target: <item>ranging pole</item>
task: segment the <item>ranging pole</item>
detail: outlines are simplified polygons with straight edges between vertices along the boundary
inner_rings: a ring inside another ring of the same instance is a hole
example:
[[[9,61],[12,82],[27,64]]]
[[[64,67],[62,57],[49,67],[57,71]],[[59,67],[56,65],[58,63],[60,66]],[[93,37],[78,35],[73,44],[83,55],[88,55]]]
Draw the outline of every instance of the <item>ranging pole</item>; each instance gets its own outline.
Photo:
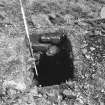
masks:
[[[32,48],[30,39],[29,34],[28,27],[25,15],[24,9],[22,3],[22,2],[23,1],[19,0],[21,8],[21,10],[22,14],[25,27],[26,32],[26,36],[28,40],[29,48],[30,52],[32,57],[34,58],[33,49]],[[36,69],[36,64],[34,62],[34,66],[37,77],[38,76],[37,67]]]

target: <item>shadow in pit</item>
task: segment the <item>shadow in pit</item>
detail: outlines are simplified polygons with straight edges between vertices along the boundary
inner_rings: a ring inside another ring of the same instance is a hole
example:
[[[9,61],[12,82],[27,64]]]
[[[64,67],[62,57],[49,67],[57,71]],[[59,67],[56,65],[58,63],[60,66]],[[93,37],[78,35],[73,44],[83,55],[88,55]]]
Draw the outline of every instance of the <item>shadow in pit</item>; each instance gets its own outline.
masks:
[[[69,40],[66,36],[64,36],[61,41],[57,46],[59,47],[60,51],[60,52],[53,56],[47,56],[46,54],[42,54],[40,58],[39,64],[37,66],[39,76],[38,77],[38,83],[43,86],[58,85],[66,81],[67,80],[71,79],[71,81],[74,77],[74,71],[73,60],[73,56],[71,59],[70,55],[72,52],[72,48],[71,44]]]

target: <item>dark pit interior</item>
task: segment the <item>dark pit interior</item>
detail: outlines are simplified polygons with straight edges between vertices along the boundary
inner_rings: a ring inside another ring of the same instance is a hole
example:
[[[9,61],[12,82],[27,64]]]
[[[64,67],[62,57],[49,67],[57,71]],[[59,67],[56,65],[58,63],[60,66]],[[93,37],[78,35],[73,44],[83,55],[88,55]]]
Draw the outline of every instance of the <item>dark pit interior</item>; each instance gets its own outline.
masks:
[[[43,86],[58,85],[66,81],[66,80],[73,79],[74,77],[73,71],[74,69],[73,62],[73,58],[70,58],[70,54],[72,51],[71,43],[70,42],[67,38],[68,37],[64,37],[61,41],[57,46],[59,47],[60,51],[60,52],[53,56],[48,56],[44,53],[41,55],[39,63],[37,66],[38,72],[38,84],[42,85]]]

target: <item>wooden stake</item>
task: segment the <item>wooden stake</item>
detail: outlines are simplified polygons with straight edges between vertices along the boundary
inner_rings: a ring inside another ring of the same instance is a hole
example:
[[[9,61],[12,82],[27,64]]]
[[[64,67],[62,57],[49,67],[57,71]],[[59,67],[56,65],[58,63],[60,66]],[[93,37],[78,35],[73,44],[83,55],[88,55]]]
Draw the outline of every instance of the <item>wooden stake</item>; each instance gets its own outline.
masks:
[[[33,49],[32,48],[30,39],[29,34],[28,27],[25,15],[24,9],[22,3],[22,2],[23,1],[19,0],[21,8],[21,10],[22,14],[25,27],[26,33],[26,37],[28,40],[29,48],[32,58],[34,58]],[[36,69],[36,64],[34,62],[34,66],[37,77],[38,76],[37,67]]]

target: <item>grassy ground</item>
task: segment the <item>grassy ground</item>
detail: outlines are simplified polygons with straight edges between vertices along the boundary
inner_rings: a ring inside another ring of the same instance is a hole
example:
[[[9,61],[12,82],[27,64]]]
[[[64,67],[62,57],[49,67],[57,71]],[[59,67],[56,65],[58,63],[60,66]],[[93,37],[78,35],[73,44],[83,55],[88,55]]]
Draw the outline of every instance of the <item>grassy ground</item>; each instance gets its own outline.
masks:
[[[74,63],[75,71],[74,69],[75,78],[74,80],[70,80],[66,82],[59,85],[49,86],[44,87],[36,86],[36,82],[33,78],[33,73],[31,69],[33,62],[34,64],[34,59],[30,55],[29,49],[27,45],[27,42],[25,38],[26,34],[24,23],[22,16],[21,8],[20,4],[18,0],[1,0],[0,3],[0,105],[105,105],[105,73],[104,74],[105,67],[105,48],[104,46],[105,40],[104,36],[105,32],[105,19],[101,19],[100,12],[105,3],[104,0],[92,0],[88,1],[84,0],[51,0],[53,1],[47,0],[22,0],[23,6],[25,13],[26,19],[28,24],[28,29],[30,36],[33,34],[39,35],[45,33],[54,32],[57,30],[62,30],[66,31],[68,37],[72,45],[73,54],[74,59]],[[53,20],[49,20],[49,16],[53,17]]]

